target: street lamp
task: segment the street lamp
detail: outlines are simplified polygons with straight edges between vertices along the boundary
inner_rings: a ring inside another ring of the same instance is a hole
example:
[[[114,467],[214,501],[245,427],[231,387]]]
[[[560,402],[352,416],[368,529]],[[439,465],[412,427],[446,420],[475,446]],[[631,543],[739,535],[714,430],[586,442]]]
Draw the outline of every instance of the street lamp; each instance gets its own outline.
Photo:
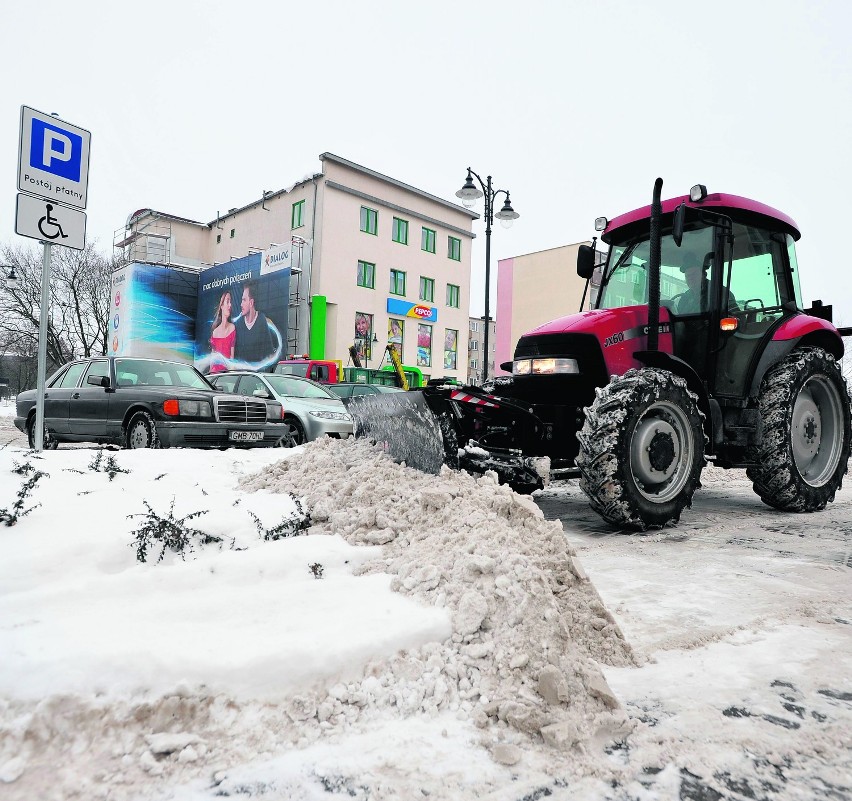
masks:
[[[15,271],[14,265],[0,265],[4,269],[8,268],[9,272],[5,280],[6,286],[11,289],[17,287],[19,283],[18,277],[16,276]]]
[[[369,339],[369,333],[366,340],[365,345],[365,367],[369,369],[369,359],[371,354],[372,348],[374,343],[378,343],[378,339],[375,331],[372,335],[372,340]]]
[[[468,168],[465,182],[462,188],[454,194],[462,200],[464,207],[471,208],[479,198],[484,196],[485,209],[484,216],[486,227],[485,231],[486,243],[485,296],[485,327],[483,344],[485,349],[482,376],[482,383],[486,381],[488,376],[490,303],[490,243],[491,227],[495,216],[504,228],[509,228],[514,220],[521,216],[511,207],[509,191],[503,190],[492,190],[492,178],[489,174],[484,183],[478,174]],[[500,211],[494,214],[494,201],[501,194],[505,195],[505,201]],[[479,184],[479,189],[473,182],[474,176]]]

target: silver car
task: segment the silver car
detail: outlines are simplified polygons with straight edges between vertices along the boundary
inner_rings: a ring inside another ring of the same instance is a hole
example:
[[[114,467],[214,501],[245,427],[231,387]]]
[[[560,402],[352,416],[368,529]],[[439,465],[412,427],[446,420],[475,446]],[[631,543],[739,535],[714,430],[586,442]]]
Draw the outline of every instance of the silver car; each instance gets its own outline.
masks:
[[[283,408],[282,413],[284,422],[295,444],[299,445],[325,435],[345,439],[353,434],[353,420],[340,399],[322,385],[307,378],[276,374],[238,371],[231,371],[208,376],[208,380],[216,387],[231,393],[280,402]]]

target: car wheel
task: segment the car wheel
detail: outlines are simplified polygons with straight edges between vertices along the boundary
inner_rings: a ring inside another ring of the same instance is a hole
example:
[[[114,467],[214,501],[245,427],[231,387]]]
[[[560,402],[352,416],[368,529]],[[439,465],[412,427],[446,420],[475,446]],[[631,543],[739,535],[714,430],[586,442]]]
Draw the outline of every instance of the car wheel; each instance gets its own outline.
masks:
[[[155,425],[154,420],[148,412],[137,412],[131,418],[125,430],[125,447],[129,449],[146,448],[159,448],[160,444]]]
[[[58,443],[45,424],[43,436],[43,450],[57,450]],[[35,427],[36,419],[34,415],[27,427],[28,445],[31,450],[35,449]]]
[[[287,448],[291,448],[296,446],[297,444],[293,435],[293,434],[288,431],[288,432],[279,437],[274,444],[274,447]]]
[[[287,428],[287,434],[293,439],[293,446],[297,446],[306,443],[306,434],[302,423],[296,418],[288,415],[284,420],[284,424]]]

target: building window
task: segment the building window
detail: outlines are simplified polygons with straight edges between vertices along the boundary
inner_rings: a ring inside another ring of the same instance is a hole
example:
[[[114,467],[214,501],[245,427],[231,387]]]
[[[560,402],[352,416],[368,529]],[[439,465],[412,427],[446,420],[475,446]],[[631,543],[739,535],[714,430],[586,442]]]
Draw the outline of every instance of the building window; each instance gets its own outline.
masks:
[[[474,359],[473,358],[470,362],[470,367],[475,370],[478,369],[478,361]]]
[[[417,352],[416,363],[418,367],[431,367],[432,351],[432,326],[424,324],[418,324]]]
[[[360,210],[360,230],[373,235],[377,235],[378,231],[378,223],[377,225],[378,211],[362,206]]]
[[[357,286],[373,289],[375,288],[375,264],[359,260],[357,266]]]
[[[425,301],[434,302],[434,279],[421,276],[420,279],[420,286],[419,299]]]
[[[408,244],[408,229],[409,225],[408,221],[394,217],[393,220],[392,237],[393,241],[406,245]]]
[[[216,242],[217,244],[221,243],[221,234],[217,234],[216,238]]]
[[[447,284],[446,304],[448,307],[459,308],[460,302],[460,287],[457,285]]]
[[[230,237],[232,240],[235,236],[235,229],[233,228],[231,229],[230,230]]]
[[[423,227],[422,230],[421,249],[434,254],[436,251],[436,233],[434,230]]]
[[[474,332],[478,332],[479,330],[479,323],[475,321],[474,321],[470,323],[470,330]]]
[[[470,339],[470,350],[474,351],[478,350],[478,340],[476,340],[472,339],[471,341]]]
[[[455,370],[457,367],[458,331],[459,330],[446,329],[444,348],[444,368]]]
[[[294,229],[304,226],[304,207],[305,201],[301,200],[292,205],[291,224],[291,228]]]
[[[406,292],[406,273],[403,271],[392,269],[390,271],[390,286],[389,290],[391,294],[405,296]]]
[[[448,239],[448,257],[453,260],[460,261],[461,259],[461,240],[451,236]]]

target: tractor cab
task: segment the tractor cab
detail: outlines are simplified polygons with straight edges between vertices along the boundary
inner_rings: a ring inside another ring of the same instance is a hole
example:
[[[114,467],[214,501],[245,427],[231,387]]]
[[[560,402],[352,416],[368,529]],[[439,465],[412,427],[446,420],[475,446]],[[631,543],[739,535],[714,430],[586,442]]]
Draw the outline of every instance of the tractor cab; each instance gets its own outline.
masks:
[[[663,202],[661,219],[659,293],[661,331],[671,332],[671,353],[690,365],[713,395],[742,398],[748,394],[754,365],[770,339],[768,335],[782,319],[793,316],[803,308],[794,244],[799,235],[796,224],[782,213],[749,199],[715,193],[696,201],[687,196]],[[595,304],[598,309],[615,309],[649,304],[651,242],[648,230],[649,206],[606,222],[603,239],[610,247]],[[677,209],[690,210],[675,221]]]

